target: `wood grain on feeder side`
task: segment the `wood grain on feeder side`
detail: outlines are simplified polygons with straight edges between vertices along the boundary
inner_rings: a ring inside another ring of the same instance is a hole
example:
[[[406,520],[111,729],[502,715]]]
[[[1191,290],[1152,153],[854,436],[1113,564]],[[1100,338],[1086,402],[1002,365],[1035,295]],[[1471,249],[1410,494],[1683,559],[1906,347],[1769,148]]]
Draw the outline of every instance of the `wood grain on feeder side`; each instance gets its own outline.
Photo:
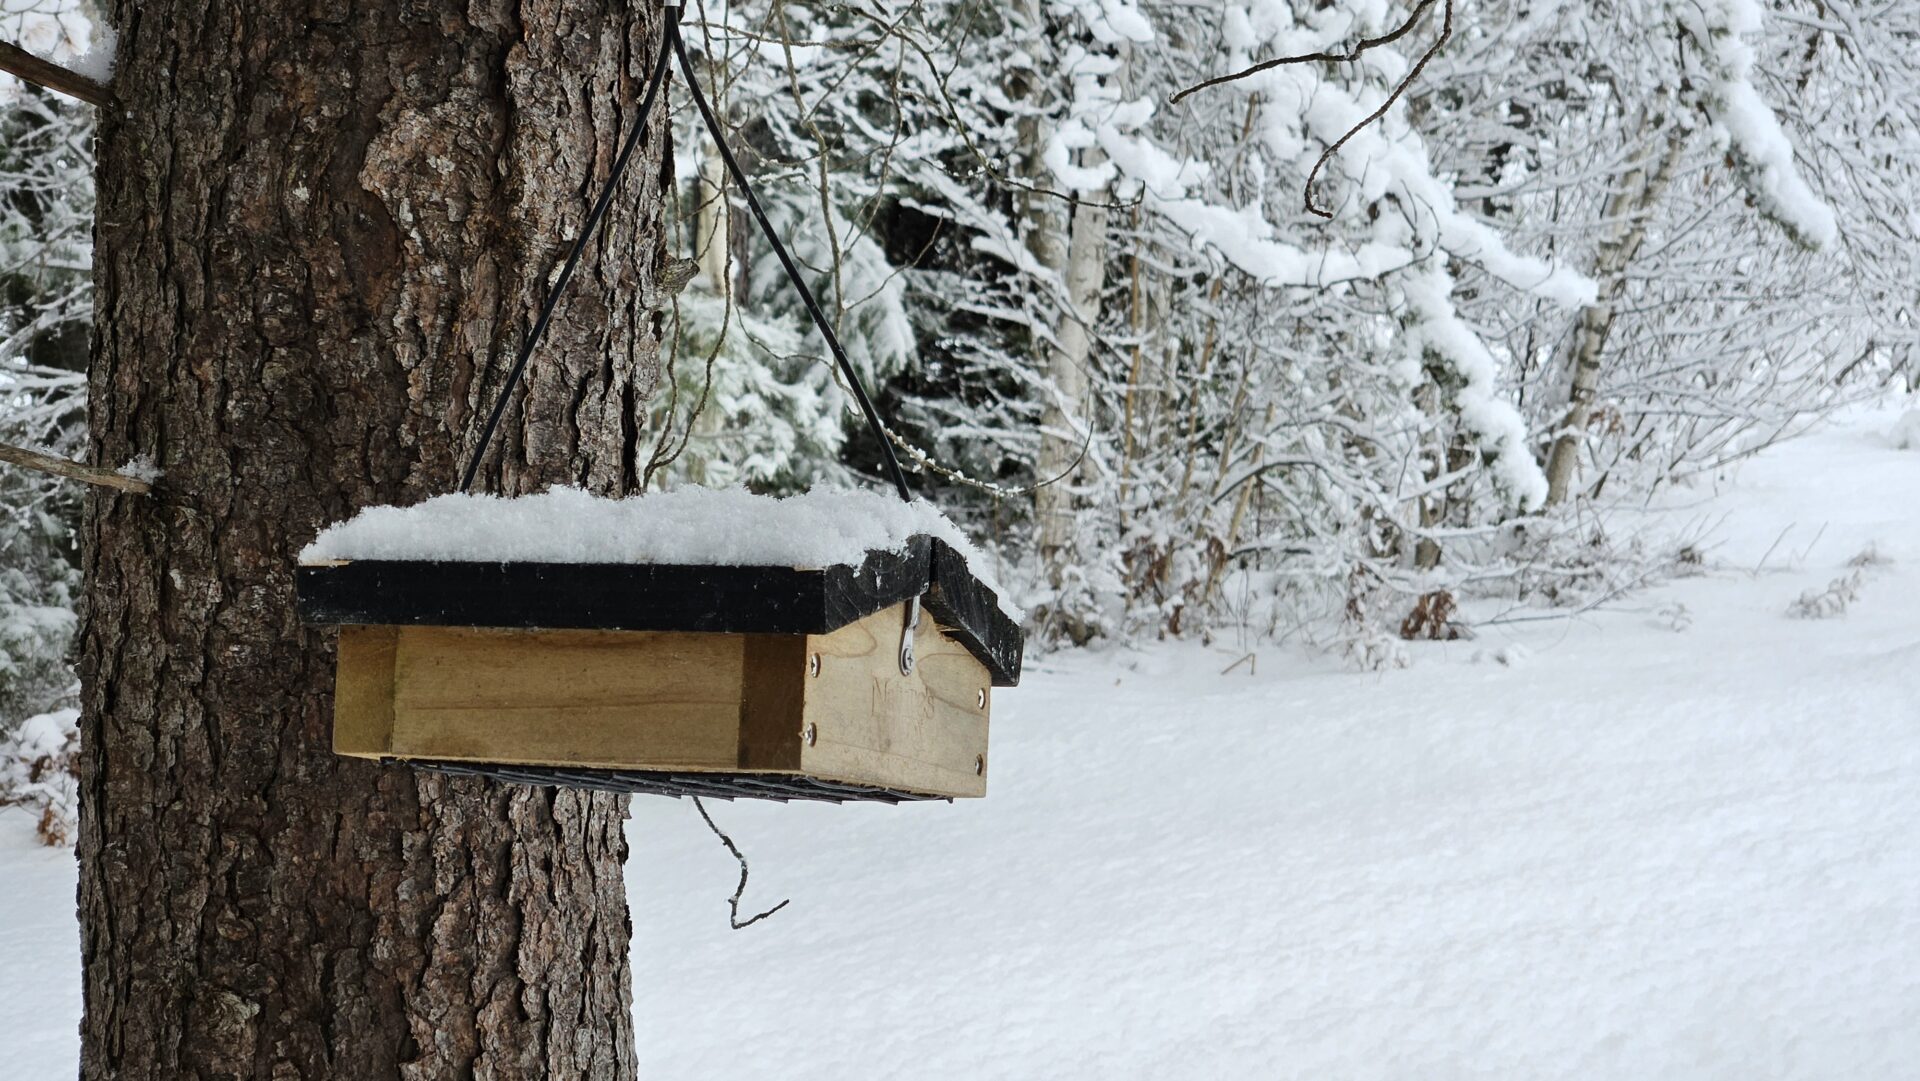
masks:
[[[905,614],[904,605],[874,614],[827,635],[808,636],[808,649],[822,656],[820,676],[808,678],[803,722],[815,726],[816,744],[802,748],[803,772],[819,778],[959,797],[982,797],[986,792],[985,759],[988,748],[988,710],[981,703],[992,678],[983,664],[925,615],[915,633],[916,664],[911,675],[900,672],[899,649]]]
[[[984,796],[991,672],[926,615],[915,632],[915,671],[901,673],[898,654],[906,607],[901,604],[824,635],[753,635],[626,631],[487,629],[434,626],[355,626],[341,628],[336,696],[335,751],[347,755],[508,765],[727,773],[799,773],[819,780],[945,797]]]
[[[739,737],[736,764],[740,769],[797,772],[801,767],[804,696],[808,661],[808,639],[800,635],[751,635],[745,636],[743,676],[739,708]]]
[[[443,627],[401,628],[396,654],[392,752],[395,756],[468,761],[626,768],[731,769],[738,755],[743,657],[743,636],[636,632],[499,630]]]
[[[377,758],[390,754],[394,714],[395,652],[400,629],[386,626],[352,626],[339,628],[333,734],[333,751],[340,755]]]

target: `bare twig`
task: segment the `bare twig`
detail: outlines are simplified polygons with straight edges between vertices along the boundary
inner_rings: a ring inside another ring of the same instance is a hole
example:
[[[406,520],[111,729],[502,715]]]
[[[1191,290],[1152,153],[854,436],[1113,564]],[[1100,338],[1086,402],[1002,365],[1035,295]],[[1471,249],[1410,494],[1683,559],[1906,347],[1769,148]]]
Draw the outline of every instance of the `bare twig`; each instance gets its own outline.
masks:
[[[708,827],[740,864],[740,877],[736,889],[729,900],[731,925],[734,930],[740,930],[773,915],[791,903],[790,898],[744,921],[739,918],[740,901],[748,882],[749,872],[747,861],[733,840],[719,828],[706,810],[701,797],[693,796],[692,802]]]
[[[1303,204],[1308,213],[1330,221],[1335,215],[1315,204],[1313,189],[1319,174],[1333,157],[1356,135],[1383,117],[1421,75],[1428,64],[1450,40],[1453,28],[1453,0],[1444,0],[1442,32],[1377,109],[1352,127],[1323,151],[1310,171],[1303,187]],[[1392,31],[1378,38],[1364,39],[1346,54],[1317,53],[1271,59],[1235,74],[1206,81],[1178,92],[1169,99],[1172,104],[1199,90],[1244,78],[1262,71],[1283,65],[1313,62],[1351,62],[1369,49],[1391,43],[1406,35],[1432,6],[1435,0],[1420,0],[1406,20]]]
[[[1402,24],[1381,37],[1362,40],[1346,53],[1320,52],[1275,58],[1260,62],[1238,72],[1208,79],[1178,91],[1170,96],[1168,104],[1176,104],[1188,96],[1206,89],[1247,78],[1253,75],[1282,66],[1319,62],[1328,63],[1342,63],[1353,62],[1370,49],[1393,43],[1410,32],[1435,0],[1420,0]]]
[[[1756,565],[1752,573],[1757,576],[1763,569],[1767,561],[1784,540],[1789,533],[1795,528],[1795,524],[1789,524],[1781,532],[1774,541],[1764,553]]]
[[[1657,576],[1657,571],[1648,570],[1637,577],[1616,587],[1605,594],[1571,611],[1560,611],[1518,616],[1504,616],[1478,621],[1471,625],[1476,628],[1500,625],[1533,622],[1572,620],[1589,612],[1605,610],[1603,606],[1610,602],[1651,583]]]
[[[0,461],[73,481],[107,487],[142,495],[151,491],[152,486],[149,482],[112,470],[91,466],[21,447],[0,443]]]
[[[996,165],[994,157],[984,152],[973,140],[970,130],[949,90],[947,76],[942,74],[933,51],[913,36],[875,15],[853,7],[848,13],[865,19],[879,28],[882,38],[893,37],[920,55],[932,78],[932,84],[953,125],[952,132],[959,138],[978,168],[999,185],[1036,196],[1057,199],[1074,205],[1117,210],[1129,210],[1140,204],[1144,195],[1124,202],[1094,200],[1084,195],[1063,192],[1022,180],[1007,173]]]
[[[92,78],[37,56],[10,43],[0,42],[0,68],[27,82],[67,95],[96,106],[105,106],[111,97],[108,87]]]
[[[1823,522],[1813,539],[1800,554],[1795,563],[1804,564],[1824,535],[1830,523]]]
[[[1092,432],[1089,426],[1079,452],[1075,459],[1055,476],[1022,487],[1007,487],[973,477],[960,470],[942,465],[928,453],[905,439],[889,428],[886,433],[891,442],[909,455],[917,466],[951,481],[983,491],[997,498],[1008,498],[1032,493],[1061,482],[1073,475],[1087,456],[1091,445]]]

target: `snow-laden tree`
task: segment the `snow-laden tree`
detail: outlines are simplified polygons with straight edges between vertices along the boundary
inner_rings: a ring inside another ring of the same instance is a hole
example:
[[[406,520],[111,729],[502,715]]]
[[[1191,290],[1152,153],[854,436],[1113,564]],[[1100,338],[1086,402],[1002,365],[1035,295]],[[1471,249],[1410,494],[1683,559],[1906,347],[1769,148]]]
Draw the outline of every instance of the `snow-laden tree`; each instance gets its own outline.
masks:
[[[1590,5],[1487,4],[1482,19],[1435,65],[1417,102],[1467,200],[1503,229],[1594,277],[1601,293],[1573,319],[1488,291],[1469,307],[1520,374],[1523,407],[1539,433],[1553,504],[1577,497],[1626,496],[1727,463],[1797,430],[1855,394],[1895,358],[1902,277],[1911,282],[1913,222],[1889,195],[1917,178],[1900,134],[1915,81],[1911,61],[1887,55],[1868,61],[1845,24],[1814,5],[1723,0],[1704,4],[1616,0]],[[1895,16],[1885,28],[1897,41],[1903,17]],[[1869,51],[1883,49],[1878,25]]]
[[[44,448],[69,457],[84,446],[85,369],[91,313],[92,129],[90,108],[0,74],[0,442]],[[66,656],[75,620],[71,609],[77,578],[72,529],[78,510],[77,492],[50,478],[0,465],[0,738],[25,719],[60,706],[71,696],[73,679]],[[8,0],[0,9],[0,37],[57,60],[72,61],[92,48],[92,25],[73,0]]]
[[[1430,594],[1584,575],[1553,546],[1574,520],[1549,506],[1599,494],[1631,497],[1794,432],[1850,393],[1845,372],[1883,372],[1905,357],[1910,215],[1894,209],[1885,160],[1904,156],[1899,18],[1888,41],[1853,44],[1853,27],[1880,14],[1736,1],[1610,0],[1599,5],[1240,2],[1202,11],[1163,0],[1028,0],[996,7],[946,0],[848,6],[750,0],[689,10],[690,35],[769,210],[870,378],[924,487],[994,540],[1044,629],[1077,637],[1242,625],[1343,631],[1365,653]],[[679,125],[681,249],[702,271],[682,297],[656,480],[788,486],[871,473],[875,455],[770,255],[683,108]],[[1184,96],[1175,91],[1274,57],[1309,57]]]
[[[1587,281],[1519,251],[1459,207],[1400,110],[1354,136],[1323,174],[1317,194],[1334,208],[1330,226],[1299,208],[1298,195],[1321,150],[1383,103],[1412,60],[1383,48],[1354,64],[1277,70],[1170,108],[1170,91],[1271,51],[1322,51],[1387,28],[1406,12],[1383,4],[1297,15],[1286,3],[1231,5],[1215,20],[1171,4],[1030,2],[1000,8],[926,2],[862,12],[789,6],[706,12],[703,30],[749,43],[730,70],[783,72],[792,93],[756,92],[752,139],[777,202],[805,215],[822,276],[869,236],[899,271],[916,331],[911,365],[894,387],[909,455],[943,496],[995,525],[1027,524],[1027,598],[1075,637],[1132,626],[1180,630],[1190,609],[1214,609],[1232,572],[1260,569],[1265,618],[1290,618],[1345,594],[1357,570],[1413,588],[1441,566],[1440,505],[1470,501],[1475,532],[1540,502],[1545,489],[1520,416],[1502,391],[1501,361],[1456,311],[1453,262],[1482,267],[1510,289],[1574,305],[1591,295]],[[760,256],[749,306],[769,310]]]
[[[914,331],[905,309],[905,284],[882,245],[877,219],[885,210],[899,148],[901,116],[884,65],[859,48],[867,22],[851,17],[833,23],[800,6],[761,5],[739,10],[716,4],[694,7],[687,17],[688,41],[701,66],[704,88],[727,128],[729,144],[753,174],[756,192],[866,383],[872,387],[902,369],[915,353]],[[849,402],[825,348],[725,170],[697,113],[683,98],[676,113],[677,201],[681,250],[700,271],[672,308],[675,331],[668,353],[669,384],[656,400],[654,448],[647,463],[654,483],[748,484],[778,490],[852,478],[840,461],[847,448]],[[876,447],[850,451],[860,470],[871,467]]]

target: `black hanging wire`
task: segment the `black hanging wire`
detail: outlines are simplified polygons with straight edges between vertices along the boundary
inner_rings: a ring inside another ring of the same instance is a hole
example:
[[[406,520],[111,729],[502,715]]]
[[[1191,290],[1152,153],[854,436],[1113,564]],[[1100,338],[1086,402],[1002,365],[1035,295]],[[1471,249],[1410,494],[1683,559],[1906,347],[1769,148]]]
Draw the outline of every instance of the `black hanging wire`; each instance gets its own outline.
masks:
[[[725,134],[703,92],[679,29],[680,6],[670,2],[665,11],[665,45],[652,68],[636,121],[587,220],[497,398],[464,473],[459,490],[470,489],[490,441],[533,352],[543,336],[560,297],[599,226],[646,127],[646,118],[663,84],[671,57],[677,56],[690,93],[724,163],[815,325],[831,352],[881,450],[886,471],[903,501],[913,501],[912,491],[890,443],[888,433],[847,354],[727,144]]]
[[[724,132],[700,87],[696,73],[675,19],[669,19],[666,32],[672,51],[677,55],[691,95],[714,141],[717,150],[730,175],[739,186],[746,202],[804,305],[815,326],[827,344],[881,450],[888,474],[902,499],[911,502],[913,497],[909,484],[893,450],[883,423],[835,333],[759,201],[751,185],[728,146]]]
[[[632,128],[615,161],[607,181],[591,209],[582,231],[544,302],[532,330],[525,341],[497,397],[463,474],[459,489],[464,492],[471,488],[491,439],[535,349],[543,337],[551,318],[585,251],[597,232],[617,188],[637,147],[648,128],[647,120],[667,74],[669,65],[666,51],[662,50],[649,74],[646,88]],[[680,11],[676,6],[667,13],[670,30]]]

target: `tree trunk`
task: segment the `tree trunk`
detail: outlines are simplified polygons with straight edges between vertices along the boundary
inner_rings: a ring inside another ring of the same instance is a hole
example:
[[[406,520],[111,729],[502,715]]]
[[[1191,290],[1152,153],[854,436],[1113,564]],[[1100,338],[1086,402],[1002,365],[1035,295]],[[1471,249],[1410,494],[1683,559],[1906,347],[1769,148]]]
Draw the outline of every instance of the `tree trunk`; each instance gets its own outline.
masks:
[[[1620,180],[1607,202],[1605,217],[1613,231],[1596,250],[1594,276],[1599,286],[1596,300],[1580,310],[1567,345],[1569,376],[1568,405],[1549,453],[1545,471],[1548,483],[1547,505],[1557,505],[1569,496],[1583,437],[1598,390],[1603,351],[1613,323],[1614,307],[1625,283],[1625,274],[1643,244],[1653,212],[1671,184],[1683,142],[1682,132],[1669,130],[1663,142],[1653,141]],[[1658,117],[1643,116],[1642,128],[1657,130]],[[1659,160],[1650,173],[1647,166],[1657,153]]]
[[[709,153],[701,160],[696,195],[698,203],[694,249],[701,273],[717,296],[728,299],[733,291],[734,264],[731,256],[733,248],[733,218],[727,192],[725,165],[716,153]]]
[[[116,0],[118,105],[101,111],[96,340],[91,376],[92,460],[113,464],[150,452],[165,472],[155,496],[90,495],[82,653],[84,754],[80,897],[85,981],[81,1076],[102,1079],[628,1078],[634,1075],[621,798],[424,775],[329,754],[333,637],[294,618],[291,573],[297,552],[324,525],[371,503],[409,503],[446,490],[625,131],[660,39],[657,9],[553,0],[351,4],[338,0]],[[657,380],[658,317],[640,302],[661,261],[665,136],[651,134],[496,440],[485,484],[514,493],[561,481],[613,492],[635,489],[644,402]]]
[[[1102,205],[1078,203],[1073,207],[1063,270],[1070,310],[1062,312],[1054,328],[1055,345],[1047,350],[1046,376],[1055,396],[1042,412],[1037,472],[1042,485],[1035,493],[1041,551],[1058,573],[1059,563],[1050,559],[1070,545],[1076,511],[1075,488],[1082,442],[1076,433],[1090,423],[1092,326],[1100,319],[1105,266],[1105,242],[1109,211]]]
[[[1039,547],[1054,584],[1059,585],[1064,562],[1056,558],[1071,541],[1075,510],[1073,468],[1083,446],[1075,431],[1086,424],[1091,391],[1088,367],[1092,342],[1091,327],[1100,318],[1108,212],[1104,205],[1069,203],[1058,190],[1060,182],[1044,159],[1053,128],[1046,111],[1060,107],[1046,85],[1022,74],[1006,90],[1029,110],[1017,123],[1017,171],[1031,186],[1017,201],[1026,247],[1040,265],[1062,277],[1065,303],[1052,324],[1053,341],[1036,340],[1037,352],[1053,397],[1043,406],[1035,471],[1042,484],[1034,493]],[[1055,51],[1052,31],[1040,0],[1017,0],[1010,10],[1021,25],[1032,72],[1052,71]],[[1086,160],[1098,150],[1074,152],[1079,164],[1094,168],[1102,159]]]

